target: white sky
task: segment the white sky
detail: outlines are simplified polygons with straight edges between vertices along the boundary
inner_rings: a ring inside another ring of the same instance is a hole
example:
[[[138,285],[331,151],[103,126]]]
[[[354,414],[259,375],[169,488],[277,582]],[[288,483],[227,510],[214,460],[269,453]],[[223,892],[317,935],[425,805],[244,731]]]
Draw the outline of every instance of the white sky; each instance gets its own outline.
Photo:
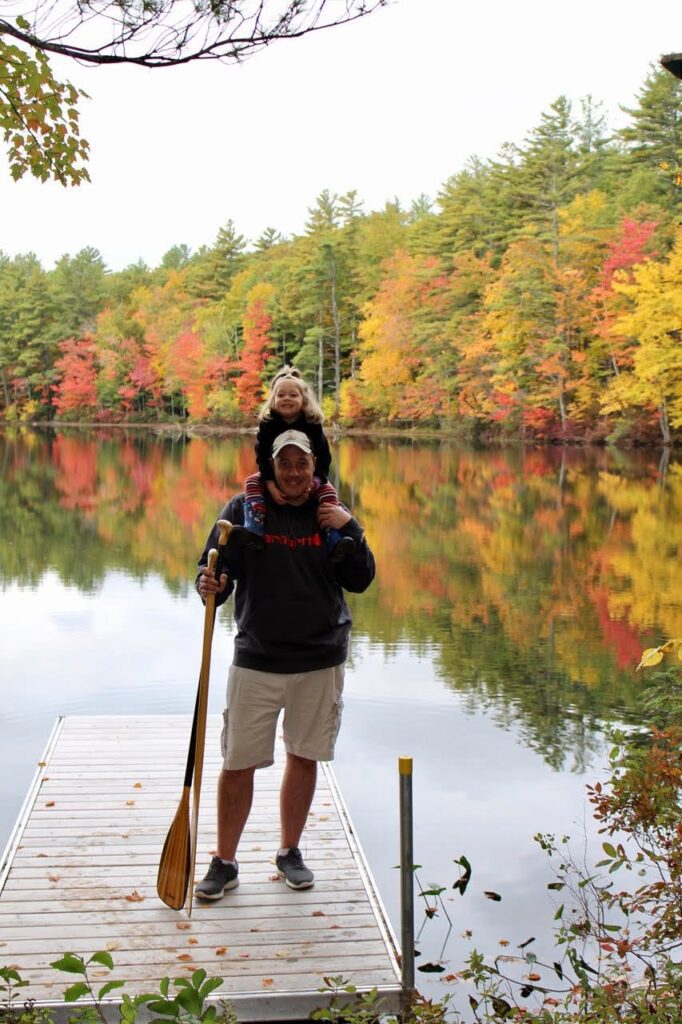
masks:
[[[193,249],[213,242],[219,227],[231,218],[246,237],[254,240],[269,224],[286,234],[301,232],[310,206],[324,187],[340,193],[356,188],[367,210],[382,208],[386,200],[398,197],[405,205],[422,192],[434,198],[441,184],[473,154],[490,159],[505,141],[519,142],[561,93],[576,101],[588,94],[603,102],[611,126],[624,122],[618,104],[631,106],[651,64],[663,53],[682,50],[682,11],[678,0],[573,0],[572,4],[535,0],[397,0],[391,6],[353,24],[299,40],[278,42],[240,66],[206,63],[174,69],[94,68],[54,62],[55,69],[91,95],[82,105],[82,131],[92,144],[91,183],[69,189],[27,180],[14,184],[0,158],[0,249],[10,255],[33,250],[48,269],[59,256],[90,245],[99,249],[107,265],[114,271],[141,258],[154,267],[171,244],[186,243]]]

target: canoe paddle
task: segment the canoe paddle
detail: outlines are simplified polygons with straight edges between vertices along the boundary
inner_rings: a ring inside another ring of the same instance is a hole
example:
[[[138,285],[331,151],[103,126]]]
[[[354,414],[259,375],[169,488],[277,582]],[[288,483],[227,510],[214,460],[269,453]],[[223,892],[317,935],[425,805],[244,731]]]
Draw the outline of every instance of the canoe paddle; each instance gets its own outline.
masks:
[[[201,666],[183,787],[180,801],[166,838],[160,858],[157,879],[157,892],[160,899],[172,909],[179,910],[184,906],[189,888],[188,917],[192,908],[192,888],[190,884],[193,878],[196,859],[199,807],[203,767],[212,639],[215,617],[215,594],[208,594],[205,607]],[[232,525],[221,519],[218,523],[220,532],[219,547],[223,548]],[[219,552],[212,548],[208,556],[208,567],[215,572]],[[191,827],[189,805],[190,789],[193,789],[193,806]]]

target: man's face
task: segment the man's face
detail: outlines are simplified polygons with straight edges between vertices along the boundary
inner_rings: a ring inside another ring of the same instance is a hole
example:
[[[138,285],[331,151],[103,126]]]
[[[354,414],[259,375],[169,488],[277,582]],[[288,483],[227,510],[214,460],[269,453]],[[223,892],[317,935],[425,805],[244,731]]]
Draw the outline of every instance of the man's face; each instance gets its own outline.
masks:
[[[274,460],[274,474],[277,485],[284,495],[289,503],[294,505],[303,504],[307,499],[312,487],[315,462],[314,458],[293,445],[286,445]]]

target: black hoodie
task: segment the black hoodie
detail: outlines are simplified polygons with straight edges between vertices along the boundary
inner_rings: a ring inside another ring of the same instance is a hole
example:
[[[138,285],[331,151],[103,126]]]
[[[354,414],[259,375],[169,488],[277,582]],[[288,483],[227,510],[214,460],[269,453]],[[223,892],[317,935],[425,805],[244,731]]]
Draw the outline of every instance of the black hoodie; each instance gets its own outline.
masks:
[[[265,550],[242,550],[233,553],[228,544],[224,569],[229,575],[227,590],[216,598],[218,604],[226,600],[235,583],[235,619],[238,627],[234,642],[234,665],[274,673],[295,673],[331,667],[346,660],[351,617],[342,591],[364,592],[375,576],[375,563],[359,523],[353,517],[339,532],[356,540],[356,552],[339,565],[331,564],[316,518],[317,502],[310,501],[301,506],[277,505],[267,497]],[[222,509],[219,518],[243,525],[243,495],[237,495]],[[206,565],[209,549],[218,545],[218,529],[213,527],[198,565]]]

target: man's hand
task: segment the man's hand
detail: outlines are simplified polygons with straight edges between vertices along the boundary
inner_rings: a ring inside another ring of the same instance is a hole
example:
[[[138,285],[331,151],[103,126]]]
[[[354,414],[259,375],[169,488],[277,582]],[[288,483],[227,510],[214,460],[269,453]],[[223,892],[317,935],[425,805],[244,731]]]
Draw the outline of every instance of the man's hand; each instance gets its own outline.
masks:
[[[344,526],[351,520],[352,516],[346,509],[339,505],[334,505],[327,503],[321,503],[317,510],[317,519],[320,527],[340,529]]]
[[[227,585],[227,574],[221,574],[219,582],[215,577],[213,571],[207,566],[203,566],[200,571],[201,577],[197,587],[200,597],[205,601],[209,594],[218,594],[223,592]]]
[[[286,498],[273,479],[265,482],[270,495],[275,502],[280,505],[286,504]]]

